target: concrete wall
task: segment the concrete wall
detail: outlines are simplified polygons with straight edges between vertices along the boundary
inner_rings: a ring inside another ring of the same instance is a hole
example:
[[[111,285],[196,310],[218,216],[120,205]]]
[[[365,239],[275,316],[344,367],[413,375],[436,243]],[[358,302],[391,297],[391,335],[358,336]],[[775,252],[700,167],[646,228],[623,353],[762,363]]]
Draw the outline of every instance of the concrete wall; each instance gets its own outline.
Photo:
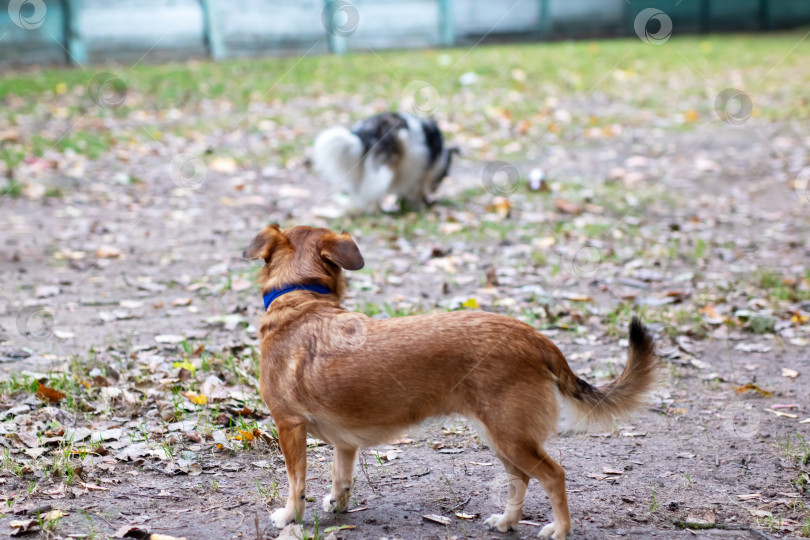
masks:
[[[77,15],[77,29],[79,38],[85,43],[90,63],[98,63],[107,59],[120,60],[136,60],[145,54],[151,59],[201,57],[207,54],[205,39],[203,15],[198,0],[82,0]]]
[[[766,27],[784,28],[810,24],[810,0],[334,0],[333,6],[342,6],[343,25],[348,12],[351,29],[337,37],[331,30],[327,0],[0,0],[0,66],[73,62],[84,64],[114,60],[126,62],[202,57],[210,55],[216,58],[280,54],[323,53],[330,51],[420,47],[476,42],[485,37],[526,39],[590,37],[596,35],[633,35],[633,17],[646,7],[656,7],[669,15],[678,33],[715,30],[753,30]]]

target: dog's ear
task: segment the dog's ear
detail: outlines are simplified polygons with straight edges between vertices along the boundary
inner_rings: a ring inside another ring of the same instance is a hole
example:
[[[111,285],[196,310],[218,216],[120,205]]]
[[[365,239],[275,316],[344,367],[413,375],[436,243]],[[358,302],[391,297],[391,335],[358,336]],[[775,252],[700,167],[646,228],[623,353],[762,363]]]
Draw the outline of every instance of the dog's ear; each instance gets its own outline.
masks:
[[[265,262],[269,262],[273,252],[281,245],[286,242],[286,238],[277,224],[271,224],[264,229],[254,238],[252,242],[243,252],[243,257],[252,260],[262,258]]]
[[[330,232],[323,236],[321,240],[321,248],[320,253],[323,258],[347,270],[358,270],[364,268],[364,259],[357,246],[350,234],[345,231],[339,234]]]

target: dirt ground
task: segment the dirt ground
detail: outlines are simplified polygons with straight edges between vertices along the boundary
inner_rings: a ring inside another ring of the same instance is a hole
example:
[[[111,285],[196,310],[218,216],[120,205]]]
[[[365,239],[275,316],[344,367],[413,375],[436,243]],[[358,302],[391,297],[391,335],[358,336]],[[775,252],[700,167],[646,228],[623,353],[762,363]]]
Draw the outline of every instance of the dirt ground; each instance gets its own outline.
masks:
[[[13,531],[9,522],[30,519],[34,509],[63,511],[37,534],[50,538],[108,538],[126,526],[188,539],[275,538],[269,515],[286,494],[285,468],[272,436],[272,421],[255,391],[255,321],[263,305],[252,280],[256,268],[240,256],[253,235],[267,223],[322,225],[352,231],[366,256],[366,271],[350,275],[348,306],[382,318],[438,309],[489,309],[525,319],[556,341],[580,376],[602,385],[622,369],[630,313],[637,310],[656,331],[667,375],[652,407],[612,432],[562,437],[548,443],[548,451],[565,467],[575,538],[784,538],[810,535],[808,479],[810,416],[810,302],[807,298],[810,225],[809,204],[795,191],[785,161],[807,162],[806,126],[752,121],[743,129],[716,121],[682,133],[639,128],[611,141],[548,145],[537,159],[513,164],[525,179],[535,166],[547,174],[549,191],[531,192],[525,180],[494,194],[480,177],[484,163],[468,153],[441,188],[439,203],[425,214],[379,215],[352,220],[331,216],[333,203],[304,159],[283,169],[257,161],[234,164],[219,155],[256,141],[208,135],[188,143],[188,152],[206,156],[203,176],[171,166],[176,150],[156,144],[124,159],[112,152],[82,163],[84,182],[75,183],[57,167],[40,175],[43,185],[61,187],[61,197],[3,198],[0,225],[0,271],[4,301],[0,322],[1,420],[3,456],[1,536]],[[316,515],[328,486],[331,448],[309,440],[307,534],[322,535],[333,526],[337,538],[528,538],[550,519],[550,504],[538,484],[532,481],[519,530],[505,535],[486,531],[482,521],[505,505],[506,479],[501,465],[464,418],[434,419],[390,445],[363,451],[349,514]],[[36,395],[37,382],[66,396]],[[429,513],[450,518],[448,526],[423,519]]]

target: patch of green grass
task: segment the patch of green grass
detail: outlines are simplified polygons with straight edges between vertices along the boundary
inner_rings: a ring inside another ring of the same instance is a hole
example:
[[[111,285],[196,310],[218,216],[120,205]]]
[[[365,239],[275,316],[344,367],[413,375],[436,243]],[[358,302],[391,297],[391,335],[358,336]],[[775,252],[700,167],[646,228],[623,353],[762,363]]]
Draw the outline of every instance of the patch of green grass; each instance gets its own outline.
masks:
[[[660,508],[660,504],[657,498],[657,493],[655,487],[655,483],[651,481],[651,499],[649,505],[649,513],[653,513]]]
[[[358,311],[372,317],[379,314],[383,312],[383,310],[379,304],[372,302],[364,301],[362,305],[358,306],[357,312]]]
[[[776,272],[769,270],[761,270],[758,275],[758,284],[760,288],[767,290],[773,289],[781,284],[781,277]]]
[[[779,302],[797,302],[810,299],[810,288],[805,288],[801,278],[795,282],[789,279],[785,279],[779,274],[771,270],[762,270],[757,274],[755,283],[766,292],[768,296],[772,301]],[[804,279],[810,282],[810,274]]]
[[[69,485],[73,484],[76,478],[75,469],[71,462],[71,458],[73,454],[74,446],[73,441],[65,439],[60,443],[60,447],[51,454],[51,463],[47,468],[51,477],[64,480]]]
[[[537,266],[542,267],[548,265],[548,257],[545,251],[539,250],[533,250],[530,255],[532,262]]]
[[[10,449],[3,449],[2,457],[0,459],[0,470],[8,472],[15,476],[19,477],[23,477],[23,465],[12,458]]]
[[[706,241],[701,238],[696,238],[693,256],[695,260],[699,259],[703,259],[706,255],[707,247]]]
[[[810,82],[800,49],[790,55],[802,32],[786,32],[776,34],[691,36],[673,37],[665,47],[650,47],[634,37],[597,41],[534,43],[428,50],[392,51],[303,57],[234,59],[221,62],[199,61],[153,65],[142,63],[134,67],[110,64],[96,69],[43,69],[6,73],[0,82],[0,99],[22,98],[23,103],[0,112],[0,120],[16,125],[16,115],[38,114],[42,102],[69,121],[81,119],[70,132],[36,137],[0,147],[0,158],[13,168],[27,155],[37,155],[55,145],[62,152],[69,148],[92,157],[107,151],[114,144],[136,138],[151,141],[151,137],[138,127],[122,132],[97,130],[92,120],[128,116],[135,111],[160,114],[169,109],[195,109],[206,100],[228,100],[237,115],[247,111],[252,104],[272,101],[281,105],[302,99],[314,100],[306,114],[315,117],[326,111],[344,111],[347,96],[360,95],[365,103],[378,103],[381,108],[397,108],[407,84],[420,79],[436,88],[436,114],[463,123],[467,132],[484,133],[500,128],[501,121],[529,121],[528,130],[515,137],[527,149],[551,130],[563,139],[576,140],[585,128],[605,128],[616,124],[628,127],[649,123],[649,117],[637,114],[639,108],[664,121],[662,129],[691,130],[697,122],[714,122],[713,96],[706,96],[706,88],[722,88],[740,72],[746,73],[747,92],[772,98],[755,104],[753,116],[773,120],[804,120],[810,118],[810,108],[795,98]],[[89,87],[90,80],[103,70],[120,77],[127,89],[122,107],[109,111],[94,102]],[[606,100],[629,105],[628,112],[597,117],[592,111],[573,108],[570,122],[555,121],[554,112],[596,90]],[[170,119],[147,127],[158,139],[163,131],[181,134],[191,126],[203,133],[234,129],[233,120],[200,120],[192,113],[180,124]],[[311,133],[280,142],[275,152],[282,162],[299,156]],[[460,84],[459,74],[474,71],[479,77],[472,90],[492,106],[483,108],[480,100],[455,99],[471,89]],[[272,115],[278,125],[294,125],[298,110]],[[251,130],[261,118],[242,121],[238,127]],[[696,123],[681,121],[688,110]],[[677,91],[670,89],[673,81],[678,81]],[[497,148],[504,139],[492,141]]]
[[[12,373],[6,380],[0,380],[0,395],[9,396],[13,396],[19,392],[32,392],[32,387],[36,392],[36,381],[31,377],[25,374],[18,376],[17,373]]]
[[[798,461],[802,465],[810,465],[810,443],[808,443],[804,436],[797,431],[795,431],[796,439],[797,439],[795,443],[792,442],[792,437],[789,433],[783,447],[785,455],[787,458]]]
[[[634,313],[636,312],[636,306],[629,302],[621,302],[611,311],[605,315],[605,319],[606,335],[613,337],[617,337],[625,335],[627,331],[627,326]]]
[[[9,180],[6,185],[0,188],[0,197],[11,196],[9,197],[17,198],[21,196],[23,192],[24,187],[22,183],[16,182]]]
[[[44,197],[49,198],[60,198],[64,197],[64,192],[61,188],[55,187],[50,187],[45,190]]]
[[[795,462],[799,466],[799,471],[796,480],[792,482],[800,492],[806,493],[808,490],[808,484],[810,484],[810,445],[804,436],[795,430],[796,442],[793,441],[791,434],[788,435],[784,443],[779,444],[786,458]]]

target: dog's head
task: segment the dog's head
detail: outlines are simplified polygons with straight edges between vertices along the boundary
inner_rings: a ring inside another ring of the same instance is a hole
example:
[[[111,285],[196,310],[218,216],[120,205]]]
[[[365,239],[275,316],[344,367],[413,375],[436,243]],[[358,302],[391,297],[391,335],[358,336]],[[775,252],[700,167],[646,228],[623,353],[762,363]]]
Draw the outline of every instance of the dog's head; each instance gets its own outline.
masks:
[[[243,256],[248,259],[263,259],[265,264],[258,276],[263,292],[288,285],[309,284],[320,284],[337,293],[339,297],[343,295],[345,284],[341,269],[358,270],[364,267],[364,259],[352,237],[347,232],[337,233],[324,228],[314,228],[306,226],[298,226],[283,230],[276,224],[271,224],[260,232],[243,252]]]

